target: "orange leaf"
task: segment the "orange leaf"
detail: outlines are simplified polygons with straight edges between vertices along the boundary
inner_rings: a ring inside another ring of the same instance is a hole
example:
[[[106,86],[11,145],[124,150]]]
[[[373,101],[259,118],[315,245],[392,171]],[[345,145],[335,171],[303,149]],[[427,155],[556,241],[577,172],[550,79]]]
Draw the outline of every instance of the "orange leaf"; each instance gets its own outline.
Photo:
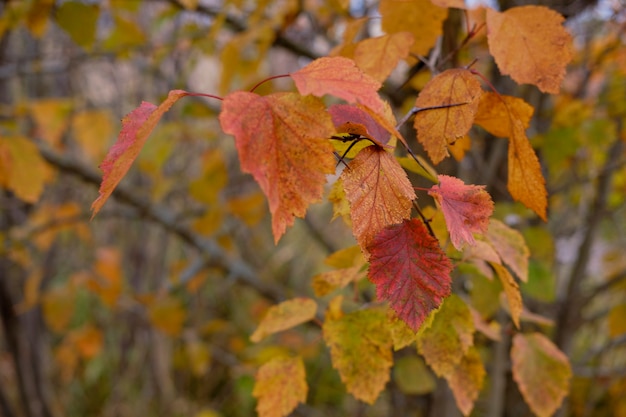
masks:
[[[438,311],[434,314],[434,318],[431,325],[418,334],[417,344],[419,351],[424,357],[428,364],[438,376],[446,376],[451,374],[474,343],[473,337],[474,329],[473,317],[467,304],[459,297],[453,294],[445,300]]]
[[[453,392],[457,406],[464,416],[469,416],[477,399],[483,384],[486,373],[478,351],[475,347],[470,347],[469,349],[453,372],[446,377],[451,390]]]
[[[331,120],[320,100],[310,96],[305,97],[294,93],[276,93],[264,97],[248,92],[235,92],[225,97],[219,119],[224,132],[234,135],[242,170],[252,174],[267,197],[272,218],[272,226],[275,242],[279,240],[288,226],[292,225],[296,216],[303,217],[309,204],[321,198],[327,174],[335,173],[335,160],[329,139],[335,131]]]
[[[417,132],[417,138],[424,147],[433,163],[437,164],[448,155],[447,145],[452,143],[467,134],[473,123],[475,114],[478,108],[479,100],[482,90],[479,82],[469,70],[463,69],[451,69],[440,74],[428,82],[417,98],[415,105],[419,108],[446,105],[456,105],[451,107],[421,111],[415,115],[414,126]]]
[[[439,184],[434,185],[428,192],[437,202],[441,206],[448,228],[453,245],[459,250],[465,242],[472,245],[476,242],[472,233],[485,233],[489,225],[489,219],[493,212],[494,205],[490,195],[485,190],[485,186],[465,185],[459,178],[443,175],[438,175]]]
[[[338,133],[345,133],[359,135],[368,139],[374,143],[382,147],[392,147],[386,144],[390,141],[390,132],[368,113],[366,109],[355,105],[338,104],[330,107],[328,111],[332,118],[333,123],[336,127]]]
[[[41,296],[43,318],[47,325],[54,331],[58,333],[64,332],[68,327],[75,311],[76,299],[76,292],[73,287],[66,285],[51,289]]]
[[[186,311],[181,301],[173,296],[168,295],[154,301],[149,305],[148,316],[152,325],[167,335],[175,337],[179,335],[183,327],[186,317]]]
[[[258,399],[256,410],[260,417],[282,417],[288,415],[297,407],[298,403],[305,403],[308,389],[304,364],[301,357],[292,357],[294,358],[282,357],[274,358],[260,367],[255,377],[255,383],[252,395]]]
[[[487,8],[488,43],[490,52],[493,56],[502,74],[509,75],[518,83],[528,83],[536,85],[542,92],[557,94],[560,89],[560,85],[565,75],[565,68],[572,58],[572,37],[562,25],[564,18],[556,12],[544,6],[524,6],[512,8],[502,13]]]
[[[317,310],[317,303],[312,299],[300,297],[285,301],[270,308],[257,328],[250,338],[254,342],[258,342],[267,336],[293,327],[310,320],[314,318]]]
[[[512,368],[513,376],[526,402],[534,413],[540,417],[547,417],[553,415],[569,391],[572,370],[566,355],[555,346],[550,340],[540,333],[523,334],[519,333],[514,336],[511,352]]]
[[[361,103],[377,111],[383,112],[384,106],[377,92],[380,87],[381,83],[363,72],[358,68],[353,60],[343,57],[323,57],[316,60],[294,73],[290,74],[300,94],[305,95],[310,94],[320,97],[329,94],[343,99],[350,103]]]
[[[491,219],[486,237],[488,241],[501,259],[517,276],[522,282],[527,282],[528,278],[528,261],[530,252],[521,233],[496,219]]]
[[[443,23],[448,16],[448,12],[447,8],[438,7],[429,0],[381,0],[379,7],[379,11],[382,16],[382,29],[387,33],[395,33],[408,31],[413,34],[415,41],[411,47],[411,52],[418,55],[426,55],[430,49],[434,46],[437,40],[442,33]]]
[[[37,146],[26,138],[18,136],[12,137],[4,137],[0,136],[0,186],[4,187],[12,191],[19,198],[30,203],[35,203],[39,198],[44,188],[46,163],[40,154]]]
[[[523,305],[520,290],[518,285],[514,278],[504,266],[493,263],[491,265],[500,279],[507,299],[511,317],[518,330],[520,327],[520,318],[523,309]]]
[[[172,90],[165,101],[158,106],[144,101],[140,106],[124,117],[122,121],[122,128],[117,141],[109,151],[105,159],[100,166],[103,172],[103,179],[99,191],[99,196],[92,204],[91,208],[93,212],[92,218],[98,213],[117,185],[126,174],[141,150],[150,134],[164,113],[169,110],[174,103],[190,93],[180,90]]]
[[[393,362],[390,337],[388,332],[386,315],[383,310],[362,310],[347,314],[338,319],[329,320],[328,314],[323,326],[323,336],[326,343],[330,348],[333,367],[338,370],[342,381],[346,386],[348,391],[357,398],[369,404],[373,404],[389,379],[389,371]]]
[[[539,161],[526,135],[524,127],[521,121],[517,119],[512,120],[513,127],[508,150],[508,176],[507,187],[513,199],[519,201],[532,210],[541,218],[547,222],[547,193],[544,179]]]
[[[416,196],[405,172],[391,154],[378,147],[371,146],[362,150],[349,164],[349,169],[344,170],[341,176],[344,186],[347,198],[350,203],[350,209],[353,225],[353,232],[359,244],[364,251],[377,233],[389,225],[398,223],[410,217],[412,201]]]
[[[513,128],[512,119],[516,118],[521,121],[525,129],[528,128],[530,120],[534,112],[534,108],[530,104],[526,103],[523,99],[511,96],[501,95],[491,92],[485,92],[481,96],[474,122],[495,136],[502,137],[510,137]]]
[[[357,43],[353,58],[358,67],[375,79],[382,82],[388,77],[401,59],[405,59],[409,54],[410,48],[414,41],[414,36],[409,32],[398,32],[379,37],[366,39]]]

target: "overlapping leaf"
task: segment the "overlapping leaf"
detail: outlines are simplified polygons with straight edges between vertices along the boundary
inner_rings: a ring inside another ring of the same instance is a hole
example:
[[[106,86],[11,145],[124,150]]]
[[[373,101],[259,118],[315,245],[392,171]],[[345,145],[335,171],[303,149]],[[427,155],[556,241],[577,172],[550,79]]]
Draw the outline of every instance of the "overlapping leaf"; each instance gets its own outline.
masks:
[[[387,301],[399,317],[409,325],[414,331],[418,330],[430,312],[439,307],[443,299],[450,294],[450,275],[452,268],[451,262],[442,251],[437,240],[431,236],[421,221],[415,219],[389,226],[375,236],[367,248],[370,253],[370,268],[367,276],[375,284],[378,299]]]
[[[470,347],[457,366],[450,374],[446,376],[449,386],[454,395],[457,406],[464,416],[469,416],[477,399],[483,384],[486,373],[478,351],[474,346]]]
[[[489,225],[489,219],[493,211],[494,205],[490,195],[486,192],[484,186],[466,185],[459,178],[443,175],[438,175],[439,183],[430,188],[429,195],[433,196],[443,211],[453,245],[459,250],[465,242],[472,245],[476,242],[472,233],[485,233]]]
[[[505,267],[499,264],[491,264],[500,280],[504,289],[511,317],[516,327],[520,328],[520,319],[523,309],[523,305],[519,286],[513,277]]]
[[[417,344],[419,351],[424,357],[428,364],[438,376],[446,376],[452,373],[473,344],[474,325],[472,316],[469,308],[462,299],[455,295],[451,295],[443,303],[440,310],[436,312],[430,327],[426,328],[419,334]]]
[[[500,221],[491,218],[486,236],[488,241],[501,259],[517,276],[521,281],[526,282],[528,279],[528,265],[530,252],[521,233]]]
[[[495,136],[502,137],[510,137],[513,127],[511,119],[516,118],[521,121],[525,129],[529,127],[530,120],[534,112],[534,108],[522,99],[517,97],[502,95],[491,92],[484,92],[481,96],[474,122]]]
[[[256,410],[260,417],[283,417],[288,415],[296,408],[299,403],[305,403],[308,390],[306,380],[305,367],[301,357],[278,357],[271,360],[260,367],[255,377],[255,383],[252,395],[258,399]]]
[[[488,42],[490,51],[494,58],[502,74],[509,75],[518,83],[528,83],[536,85],[541,91],[554,94],[559,92],[561,83],[565,75],[566,66],[572,58],[572,37],[562,25],[564,18],[556,12],[545,6],[530,6],[514,7],[501,13],[487,8]]]
[[[264,97],[248,92],[235,92],[225,97],[219,119],[224,132],[234,134],[242,170],[252,174],[267,197],[272,215],[272,227],[276,243],[288,226],[292,225],[296,216],[303,217],[309,204],[320,199],[326,179],[325,175],[335,171],[335,161],[332,151],[332,146],[327,139],[334,133],[334,127],[320,100],[311,96],[304,97],[294,93],[276,93]]]
[[[109,151],[105,159],[100,166],[103,172],[103,178],[100,186],[98,198],[94,201],[91,207],[94,216],[98,213],[117,185],[126,174],[141,150],[150,134],[164,113],[169,110],[174,103],[190,93],[180,90],[172,90],[165,101],[158,106],[144,101],[140,106],[123,118],[122,123],[122,128],[117,141]]]
[[[357,398],[369,404],[373,404],[389,379],[389,370],[393,363],[390,337],[386,325],[387,321],[385,311],[378,310],[362,310],[347,314],[338,319],[329,319],[328,315],[323,327],[323,334],[325,342],[330,348],[333,367],[338,370],[342,381],[346,386],[348,391]]]
[[[514,336],[511,352],[512,368],[513,376],[525,400],[535,414],[540,417],[547,417],[553,415],[569,391],[572,370],[566,355],[561,351],[548,339],[540,333],[525,334],[519,333]]]
[[[412,200],[416,198],[413,188],[404,171],[392,155],[379,147],[371,146],[362,150],[349,164],[349,169],[344,170],[341,176],[343,181],[347,199],[350,203],[350,209],[353,226],[353,232],[361,248],[365,250],[376,234],[387,226],[401,221],[410,217]]]
[[[409,32],[398,32],[374,38],[369,38],[359,42],[356,46],[353,57],[358,67],[375,79],[382,82],[388,77],[401,59],[407,58],[411,47],[414,42],[414,35]]]
[[[312,299],[300,297],[285,301],[270,308],[257,328],[250,338],[254,342],[258,342],[267,336],[293,327],[310,320],[314,318],[317,310],[317,303]]]
[[[389,142],[390,134],[387,130],[373,119],[373,117],[360,107],[352,105],[339,104],[331,106],[328,110],[332,118],[333,124],[336,126],[338,133],[344,133],[357,134],[369,139],[380,146],[384,146]]]
[[[303,95],[311,94],[320,97],[329,94],[343,99],[350,103],[361,103],[377,111],[383,112],[384,105],[377,92],[381,86],[380,82],[361,71],[351,59],[343,57],[324,57],[315,60],[305,67],[290,75],[294,81],[299,92]]]
[[[417,138],[424,147],[433,163],[437,164],[448,155],[447,145],[453,143],[467,133],[473,124],[482,91],[480,84],[473,74],[467,69],[451,69],[440,74],[428,82],[416,100],[416,106],[420,108],[447,105],[454,105],[445,108],[426,110],[415,115],[414,126],[417,131]]]

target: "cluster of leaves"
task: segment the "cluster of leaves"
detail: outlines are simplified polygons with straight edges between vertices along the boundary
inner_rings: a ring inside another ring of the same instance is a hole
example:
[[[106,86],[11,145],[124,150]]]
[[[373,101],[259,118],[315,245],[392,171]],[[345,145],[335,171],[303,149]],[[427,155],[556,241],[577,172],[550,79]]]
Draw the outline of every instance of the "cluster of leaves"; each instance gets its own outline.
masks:
[[[342,311],[343,295],[332,298],[321,325],[333,362],[349,392],[366,403],[373,403],[385,387],[393,361],[392,351],[416,343],[418,351],[436,374],[446,379],[463,414],[469,415],[482,387],[486,371],[474,343],[475,330],[494,340],[500,336],[460,297],[451,293],[453,267],[467,263],[500,280],[511,320],[519,330],[524,313],[518,282],[528,280],[528,249],[519,232],[492,218],[493,202],[484,187],[464,184],[459,178],[437,174],[433,167],[414,153],[399,129],[413,114],[417,137],[434,165],[442,161],[457,142],[469,143],[469,129],[476,124],[495,136],[508,138],[508,189],[511,195],[545,220],[547,215],[547,193],[539,161],[525,133],[534,109],[520,98],[501,95],[488,84],[485,92],[479,81],[486,78],[470,67],[446,70],[434,76],[423,88],[406,116],[399,123],[377,92],[398,62],[412,53],[423,54],[433,46],[437,31],[428,32],[434,39],[419,38],[412,28],[419,27],[405,8],[419,5],[384,0],[380,7],[385,35],[353,43],[349,40],[330,56],[317,59],[289,75],[298,91],[258,95],[253,90],[232,92],[223,98],[173,89],[159,106],[145,102],[126,116],[118,139],[101,166],[104,174],[98,199],[91,205],[95,216],[132,165],[162,115],[184,96],[206,96],[222,100],[219,121],[224,132],[234,136],[242,170],[253,175],[268,200],[275,243],[298,218],[304,216],[310,204],[321,200],[329,175],[346,166],[332,185],[328,199],[333,202],[336,214],[348,221],[359,246],[334,253],[327,262],[336,269],[313,278],[316,295],[324,296],[365,278],[362,271],[367,263],[367,277],[376,287],[377,300],[389,305],[365,305],[351,312]],[[559,15],[545,7],[527,6],[500,12],[487,8],[485,21],[490,51],[502,74],[509,74],[516,82],[536,85],[542,92],[557,93],[571,55],[570,38]],[[541,333],[516,333],[511,352],[513,374],[527,403],[537,415],[552,415],[568,391],[571,371],[567,358]],[[307,387],[304,366],[301,357],[278,357],[259,368],[254,391],[261,416],[286,415],[306,399]],[[317,318],[319,304],[311,298],[296,298],[271,307],[251,339],[259,342],[266,336]],[[435,182],[427,191],[439,209],[421,208],[405,168]],[[461,5],[418,2],[439,18],[423,13],[430,21],[446,19],[447,8]],[[332,96],[348,103],[325,106],[323,96]],[[401,143],[409,157],[396,156],[396,143]]]

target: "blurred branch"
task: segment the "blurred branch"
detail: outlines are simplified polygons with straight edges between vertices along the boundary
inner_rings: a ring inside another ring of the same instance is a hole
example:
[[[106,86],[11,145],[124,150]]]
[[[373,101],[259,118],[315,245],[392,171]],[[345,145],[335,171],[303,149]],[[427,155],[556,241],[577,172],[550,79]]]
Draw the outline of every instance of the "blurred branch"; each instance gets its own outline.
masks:
[[[203,237],[191,229],[177,221],[177,215],[165,207],[161,206],[139,196],[137,192],[123,184],[119,184],[112,194],[116,199],[133,207],[145,218],[158,224],[197,250],[205,261],[205,265],[219,268],[225,271],[237,281],[253,288],[264,296],[278,303],[285,298],[283,291],[277,286],[262,282],[251,267],[244,261],[240,259],[234,259],[229,255],[214,241]],[[70,157],[60,154],[41,142],[37,142],[38,146],[42,156],[51,164],[61,170],[79,177],[85,181],[99,187],[101,180],[101,174],[92,168]]]
[[[608,343],[589,349],[583,356],[580,361],[581,364],[585,364],[589,362],[596,357],[601,355],[612,349],[626,344],[626,334],[622,335],[610,340]]]

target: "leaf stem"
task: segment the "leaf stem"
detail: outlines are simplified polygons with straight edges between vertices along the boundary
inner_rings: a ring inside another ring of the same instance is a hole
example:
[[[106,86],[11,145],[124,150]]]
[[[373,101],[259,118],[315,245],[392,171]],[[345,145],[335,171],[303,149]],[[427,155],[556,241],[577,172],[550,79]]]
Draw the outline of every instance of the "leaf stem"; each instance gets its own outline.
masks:
[[[430,225],[430,220],[426,218],[418,204],[416,200],[413,200],[412,203],[418,214],[428,230],[430,235],[434,238],[437,239],[435,234]]]
[[[250,91],[251,92],[253,92],[259,87],[266,82],[270,81],[274,79],[289,77],[290,77],[290,74],[280,74],[282,75],[278,75],[272,76],[261,81],[256,84]]]
[[[215,95],[203,93],[196,93],[190,92],[186,95],[194,97],[205,97],[215,99],[222,101],[224,100],[222,97]]]

